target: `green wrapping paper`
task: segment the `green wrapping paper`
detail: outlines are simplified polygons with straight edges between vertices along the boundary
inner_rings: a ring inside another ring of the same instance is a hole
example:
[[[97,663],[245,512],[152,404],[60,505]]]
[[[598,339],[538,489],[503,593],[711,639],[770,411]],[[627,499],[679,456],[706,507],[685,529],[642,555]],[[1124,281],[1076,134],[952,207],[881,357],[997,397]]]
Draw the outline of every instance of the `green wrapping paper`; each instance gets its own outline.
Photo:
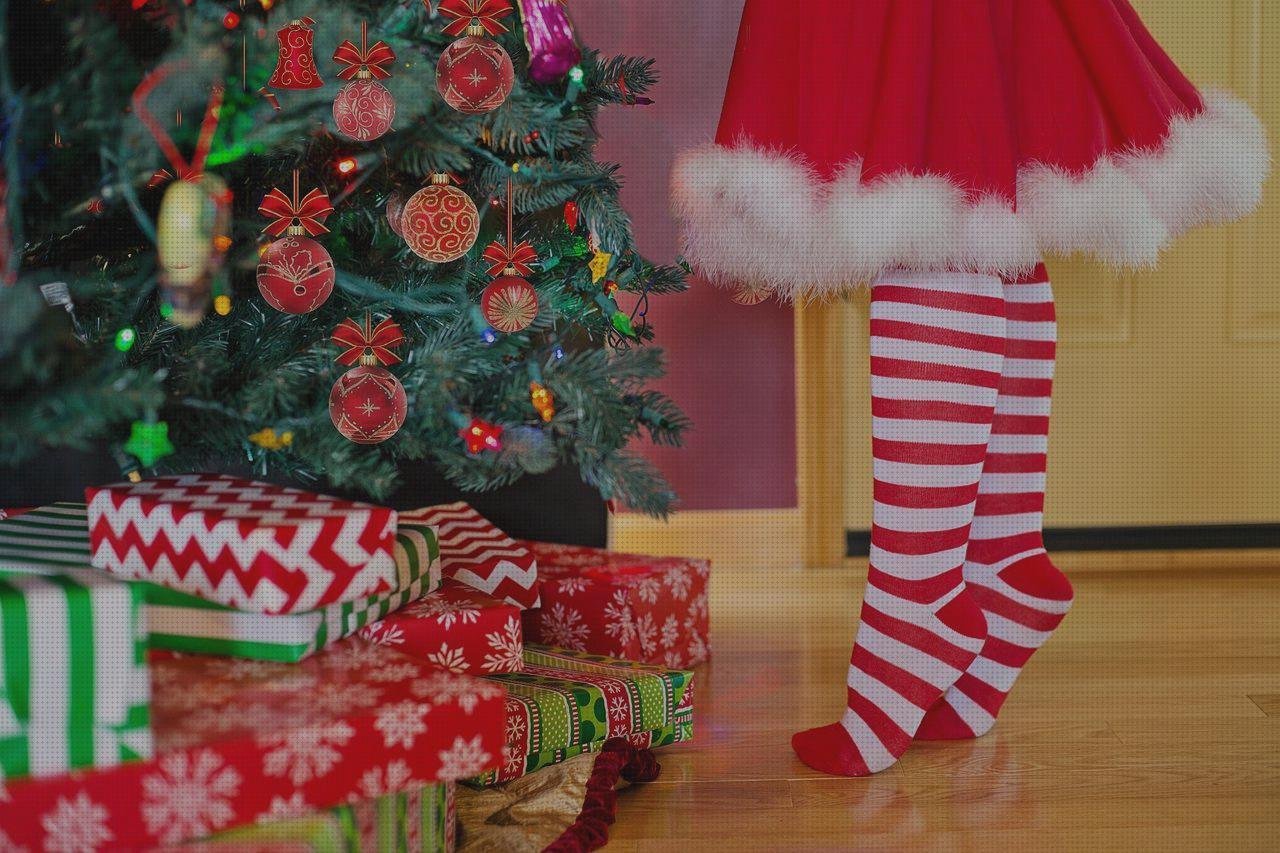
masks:
[[[225,831],[179,849],[197,851],[228,851],[263,845],[290,844],[313,853],[448,853],[454,849],[456,787],[451,783],[438,783],[415,790],[387,795],[353,804],[340,806],[316,815],[281,819]]]
[[[131,585],[100,574],[84,572],[34,575],[0,570],[0,777],[52,776],[74,768],[110,766],[151,755],[150,686],[146,662],[147,634],[142,609],[142,591]]]
[[[280,662],[296,662],[433,590],[440,580],[439,548],[434,530],[427,525],[400,524],[395,553],[401,588],[397,591],[298,614],[272,615],[237,611],[204,599],[145,582],[136,582],[144,592],[152,647],[190,653],[225,655]],[[98,573],[89,567],[90,548],[85,504],[59,503],[0,521],[0,570],[42,572],[70,570]]]
[[[502,783],[584,752],[597,750],[609,737],[624,736],[641,746],[660,746],[692,739],[692,672],[529,644],[524,646],[524,672],[485,676],[508,690],[505,755],[502,768],[471,780],[469,784],[486,785]]]

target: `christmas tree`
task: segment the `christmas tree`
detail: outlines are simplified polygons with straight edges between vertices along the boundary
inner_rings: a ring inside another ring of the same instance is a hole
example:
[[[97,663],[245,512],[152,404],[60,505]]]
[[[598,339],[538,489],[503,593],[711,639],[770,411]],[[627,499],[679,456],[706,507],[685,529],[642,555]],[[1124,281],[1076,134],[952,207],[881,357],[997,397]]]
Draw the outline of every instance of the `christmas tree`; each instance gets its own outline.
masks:
[[[552,0],[444,0],[439,5],[363,0],[63,0],[50,4],[3,4],[3,231],[0,235],[0,466],[18,464],[45,448],[109,446],[126,472],[213,470],[248,464],[257,475],[302,478],[385,497],[395,486],[399,461],[424,458],[463,490],[488,490],[561,464],[573,464],[604,496],[659,515],[675,500],[663,477],[626,447],[633,437],[677,444],[686,419],[670,400],[645,385],[664,370],[645,317],[650,296],[684,289],[684,270],[648,262],[634,251],[629,219],[618,203],[619,167],[594,159],[595,117],[601,107],[638,104],[655,81],[651,60],[602,57],[566,38],[564,10]],[[360,355],[378,372],[380,352],[408,401],[403,423],[382,443],[355,443],[340,433],[330,394]],[[271,280],[277,240],[317,241],[332,260],[333,291],[325,299],[323,261]],[[469,102],[465,84],[489,86],[473,63],[502,61],[495,42],[511,57],[515,80],[499,106]],[[423,190],[470,198],[479,235],[466,218],[412,218],[403,212]],[[427,245],[437,238],[471,247],[454,261]],[[456,81],[437,90],[437,67],[446,51]],[[518,280],[500,294],[490,285],[502,275]],[[383,333],[384,350],[366,346],[365,336]],[[390,131],[376,136],[393,108]]]

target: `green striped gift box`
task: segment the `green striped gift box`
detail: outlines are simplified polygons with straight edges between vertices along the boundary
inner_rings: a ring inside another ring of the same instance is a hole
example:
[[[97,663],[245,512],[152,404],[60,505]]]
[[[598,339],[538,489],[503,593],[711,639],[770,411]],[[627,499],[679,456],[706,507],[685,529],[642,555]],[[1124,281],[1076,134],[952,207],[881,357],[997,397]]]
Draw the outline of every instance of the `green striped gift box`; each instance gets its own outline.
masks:
[[[73,768],[113,766],[123,761],[151,757],[150,688],[146,659],[147,637],[142,608],[142,590],[107,576],[84,572],[35,574],[0,571],[0,777],[53,776]]]
[[[440,582],[439,548],[433,527],[402,522],[397,533],[396,559],[401,589],[358,601],[331,605],[321,609],[297,614],[273,615],[237,611],[192,595],[145,582],[136,582],[144,592],[152,647],[192,653],[216,654],[283,662],[296,662],[433,590]],[[39,572],[73,570],[98,574],[89,567],[90,548],[85,504],[59,503],[0,521],[0,570]]]
[[[467,782],[476,786],[503,783],[586,751],[598,749],[608,738],[622,736],[649,746],[661,746],[692,738],[692,672],[531,644],[524,645],[524,671],[484,677],[503,686],[508,694],[504,764],[498,769]]]

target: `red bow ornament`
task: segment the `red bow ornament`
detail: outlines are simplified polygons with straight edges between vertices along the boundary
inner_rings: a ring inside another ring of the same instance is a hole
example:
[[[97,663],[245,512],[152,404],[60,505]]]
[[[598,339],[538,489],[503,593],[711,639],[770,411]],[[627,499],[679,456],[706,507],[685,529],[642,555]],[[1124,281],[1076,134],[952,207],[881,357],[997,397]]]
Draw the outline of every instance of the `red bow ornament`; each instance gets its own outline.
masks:
[[[362,41],[360,47],[350,40],[343,41],[334,52],[333,59],[344,67],[337,73],[341,79],[350,80],[358,77],[362,79],[388,79],[392,74],[386,67],[395,61],[396,55],[390,46],[380,40],[370,46],[366,46],[365,24],[362,24]]]
[[[441,14],[454,20],[442,29],[445,34],[456,37],[467,33],[468,27],[475,26],[483,28],[485,35],[495,36],[508,30],[498,19],[511,13],[512,9],[508,0],[441,0],[437,10]]]
[[[496,240],[484,250],[482,257],[488,264],[488,275],[495,277],[502,275],[512,275],[527,276],[533,274],[532,266],[538,259],[536,252],[529,242],[520,242],[510,249],[502,243]]]
[[[371,326],[371,319],[366,315],[363,326],[349,317],[336,327],[331,337],[332,342],[343,350],[337,358],[338,363],[349,366],[359,362],[367,367],[378,364],[389,365],[399,363],[402,359],[390,350],[402,344],[405,338],[400,326],[390,318],[384,319],[375,326]]]
[[[263,230],[272,237],[278,237],[288,232],[299,235],[304,232],[312,237],[328,232],[323,222],[334,209],[327,195],[318,189],[313,189],[298,201],[295,172],[295,187],[292,199],[278,188],[274,188],[263,198],[258,211],[270,220]]]

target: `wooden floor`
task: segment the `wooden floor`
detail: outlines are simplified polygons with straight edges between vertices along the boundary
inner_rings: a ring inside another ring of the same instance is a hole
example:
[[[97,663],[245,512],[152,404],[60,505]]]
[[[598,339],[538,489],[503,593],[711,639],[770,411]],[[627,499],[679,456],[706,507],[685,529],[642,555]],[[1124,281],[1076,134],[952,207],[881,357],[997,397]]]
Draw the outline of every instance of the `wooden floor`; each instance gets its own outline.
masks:
[[[695,742],[661,751],[661,781],[622,793],[609,851],[758,850],[926,850],[1010,853],[1047,850],[1280,851],[1280,570],[1076,575],[1077,604],[1057,634],[1032,660],[991,734],[974,742],[916,743],[898,765],[870,779],[827,778],[801,765],[789,749],[789,737],[796,729],[837,720],[861,582],[850,572],[811,572],[782,575],[716,568],[712,578],[713,660],[695,676]]]

